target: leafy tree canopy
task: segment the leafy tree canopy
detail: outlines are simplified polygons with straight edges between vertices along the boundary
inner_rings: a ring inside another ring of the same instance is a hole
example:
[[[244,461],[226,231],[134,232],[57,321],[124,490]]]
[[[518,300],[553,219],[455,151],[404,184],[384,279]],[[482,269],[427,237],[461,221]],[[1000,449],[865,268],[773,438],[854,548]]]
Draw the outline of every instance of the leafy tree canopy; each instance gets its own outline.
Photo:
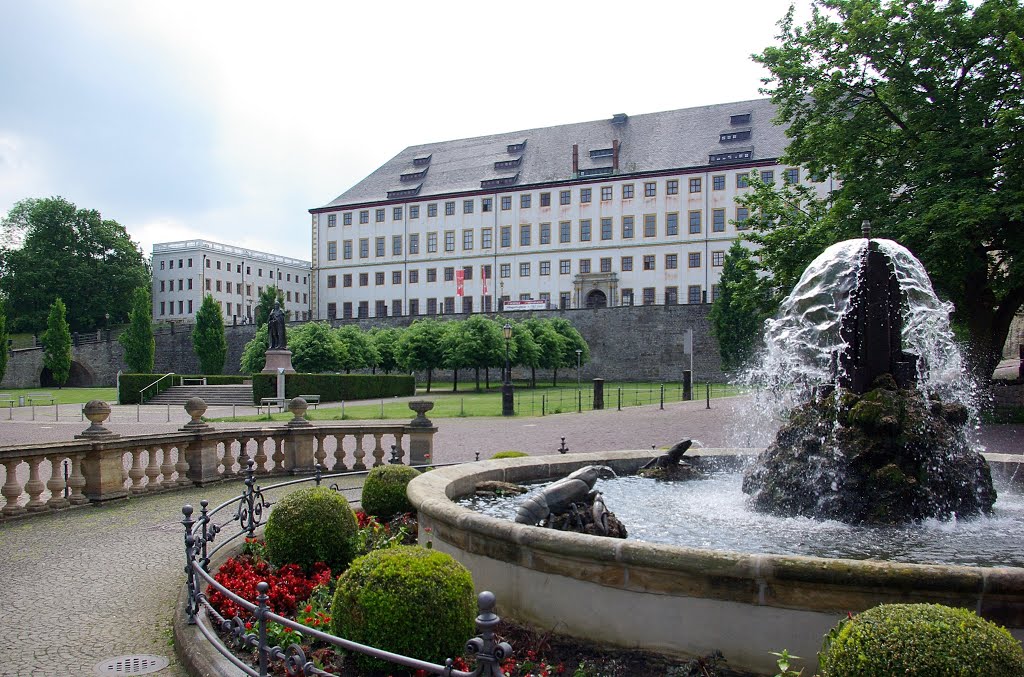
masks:
[[[200,369],[203,374],[217,375],[223,372],[227,351],[227,345],[221,308],[209,293],[204,299],[195,317],[195,324],[192,336],[194,349],[200,362]]]
[[[924,262],[939,293],[954,301],[957,319],[969,329],[977,374],[989,375],[996,363],[1012,317],[1024,302],[1024,146],[1024,90],[1022,86],[1024,7],[1015,0],[924,2],[912,0],[812,0],[812,18],[802,26],[795,23],[792,9],[780,23],[779,43],[753,57],[770,71],[765,90],[778,106],[778,121],[789,123],[790,144],[782,161],[841,178],[824,224],[833,241],[857,235],[862,218],[872,220],[873,234],[902,242]]]
[[[712,330],[718,341],[723,369],[731,371],[742,367],[755,351],[766,315],[765,287],[759,284],[756,265],[749,250],[736,240],[727,254],[723,264],[719,285],[719,295],[712,307],[710,315]]]
[[[262,326],[259,326],[253,338],[244,346],[240,362],[240,372],[248,374],[253,374],[261,372],[265,366],[265,354],[268,347],[269,336],[269,328],[265,321]]]
[[[142,286],[134,290],[132,298],[132,307],[129,314],[129,327],[117,338],[124,349],[124,358],[130,371],[137,373],[152,373],[154,367],[155,353],[155,341],[152,324],[152,307],[150,294],[148,286]]]
[[[346,352],[342,359],[341,368],[347,372],[356,369],[361,369],[373,367],[378,363],[379,356],[375,347],[368,334],[355,325],[346,325],[334,330],[335,334],[346,348]]]
[[[49,369],[54,382],[60,387],[69,379],[72,360],[72,344],[69,326],[66,320],[66,309],[62,299],[58,297],[54,301],[50,308],[47,321],[47,328],[43,339],[44,345],[44,353],[43,358],[44,366]]]
[[[297,372],[306,373],[339,372],[347,356],[347,348],[327,322],[308,322],[289,332],[288,345],[293,354],[291,363]]]
[[[6,326],[6,315],[4,305],[0,301],[0,380],[1,382],[5,374],[8,360],[8,345],[9,335]]]
[[[442,323],[432,319],[420,319],[413,322],[407,329],[403,331],[396,347],[396,357],[403,370],[412,371],[427,371],[427,392],[430,392],[433,369],[440,368],[443,362],[442,339],[445,331]]]
[[[133,289],[149,284],[149,272],[141,251],[117,221],[102,218],[98,211],[79,208],[61,197],[26,199],[15,204],[0,225],[4,231],[0,246],[0,291],[6,300],[11,331],[39,332],[47,325],[47,310],[58,296],[66,305],[68,323],[73,331],[89,331],[106,325],[109,312],[109,323],[122,323],[128,319]]]
[[[399,365],[398,357],[396,352],[399,340],[403,331],[396,328],[378,328],[371,331],[371,335],[378,354],[378,359],[377,366],[387,374],[398,369]]]

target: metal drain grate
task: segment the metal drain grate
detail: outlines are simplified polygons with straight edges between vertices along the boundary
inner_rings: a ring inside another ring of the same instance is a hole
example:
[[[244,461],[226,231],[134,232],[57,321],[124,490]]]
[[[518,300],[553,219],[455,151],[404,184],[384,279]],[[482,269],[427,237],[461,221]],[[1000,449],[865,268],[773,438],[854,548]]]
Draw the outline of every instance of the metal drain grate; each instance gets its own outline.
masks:
[[[169,660],[163,657],[143,654],[114,657],[103,661],[95,666],[94,671],[96,675],[139,675],[153,673],[163,669],[169,665]]]

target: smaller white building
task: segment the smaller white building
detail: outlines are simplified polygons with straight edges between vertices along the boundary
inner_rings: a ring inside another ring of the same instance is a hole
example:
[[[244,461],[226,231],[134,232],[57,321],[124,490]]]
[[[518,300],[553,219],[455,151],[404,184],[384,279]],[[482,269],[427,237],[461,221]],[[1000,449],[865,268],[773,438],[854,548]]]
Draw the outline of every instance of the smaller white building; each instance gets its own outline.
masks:
[[[192,323],[205,294],[210,294],[219,305],[227,324],[246,324],[252,322],[260,293],[268,286],[275,285],[285,293],[285,310],[290,311],[292,320],[308,320],[310,316],[309,293],[311,273],[311,262],[203,240],[188,240],[154,244],[152,256],[152,281],[153,319],[160,322]]]

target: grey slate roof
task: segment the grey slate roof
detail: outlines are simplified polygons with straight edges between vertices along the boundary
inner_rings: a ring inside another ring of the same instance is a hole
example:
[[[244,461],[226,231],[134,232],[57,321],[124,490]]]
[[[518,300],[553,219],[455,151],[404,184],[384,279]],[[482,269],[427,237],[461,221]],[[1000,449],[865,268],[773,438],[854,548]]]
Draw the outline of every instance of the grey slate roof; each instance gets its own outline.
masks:
[[[787,145],[784,128],[771,123],[777,111],[768,98],[631,116],[622,124],[612,124],[611,118],[409,147],[324,207],[335,207],[386,201],[388,191],[408,190],[421,184],[416,200],[435,195],[481,191],[481,181],[519,174],[516,184],[493,189],[499,192],[507,192],[532,185],[572,180],[572,145],[579,144],[579,170],[612,165],[611,157],[591,158],[589,150],[610,148],[614,139],[620,141],[619,175],[708,166],[710,154],[753,148],[753,155],[745,164],[779,158]],[[413,165],[414,157],[432,156],[425,178],[405,182],[400,179],[401,174],[424,169]],[[740,142],[719,143],[720,133],[751,130],[751,138]],[[495,161],[515,159],[520,154],[523,158],[519,167],[495,170]],[[750,122],[730,125],[730,115],[751,113]],[[521,153],[508,153],[506,147],[526,139],[526,147]]]

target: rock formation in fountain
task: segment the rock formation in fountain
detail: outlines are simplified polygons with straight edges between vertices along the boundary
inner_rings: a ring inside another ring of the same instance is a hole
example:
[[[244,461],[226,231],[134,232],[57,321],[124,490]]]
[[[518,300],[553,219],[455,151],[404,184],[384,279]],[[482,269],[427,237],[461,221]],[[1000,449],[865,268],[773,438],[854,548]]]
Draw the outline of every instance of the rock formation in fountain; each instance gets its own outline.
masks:
[[[812,285],[815,299],[801,321],[783,320],[768,329],[784,327],[783,338],[816,334],[799,323],[832,327],[831,363],[827,370],[818,369],[819,380],[812,389],[790,386],[811,395],[792,409],[777,436],[744,477],[743,487],[755,509],[782,515],[834,519],[851,523],[892,524],[929,518],[965,517],[990,512],[996,497],[988,466],[982,455],[972,449],[964,431],[970,414],[962,402],[944,402],[935,388],[930,392],[916,383],[932,367],[902,349],[908,334],[923,328],[904,325],[904,314],[913,303],[900,281],[916,278],[915,294],[928,284],[922,268],[916,277],[899,268],[907,256],[920,266],[906,250],[888,241],[871,240],[866,232],[859,248],[838,246],[837,252],[854,253],[839,295],[829,308],[819,281]],[[808,267],[805,279],[834,264],[828,251]],[[813,353],[815,348],[802,343],[793,349]],[[823,330],[821,343],[828,345],[828,332]],[[802,293],[803,278],[792,296]],[[815,374],[813,366],[797,373]],[[783,308],[799,306],[788,299]]]

